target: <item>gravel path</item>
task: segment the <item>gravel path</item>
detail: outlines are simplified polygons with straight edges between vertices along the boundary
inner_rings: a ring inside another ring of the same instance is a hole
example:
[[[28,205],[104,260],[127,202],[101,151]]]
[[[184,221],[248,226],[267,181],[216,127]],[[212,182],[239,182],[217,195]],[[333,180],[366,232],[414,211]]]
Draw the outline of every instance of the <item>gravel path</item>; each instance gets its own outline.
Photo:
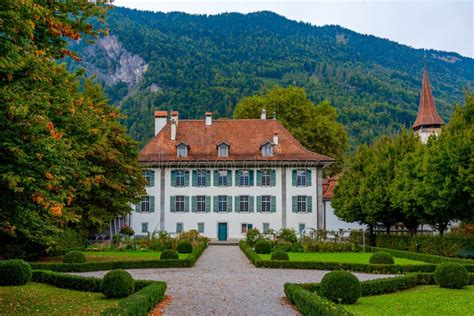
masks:
[[[255,268],[237,246],[209,246],[193,268],[171,269],[140,269],[128,270],[135,279],[162,280],[167,282],[167,294],[172,297],[171,303],[164,308],[165,315],[293,315],[297,314],[293,308],[284,302],[283,284],[287,282],[301,283],[306,282],[319,282],[328,271],[314,270],[269,269]],[[388,275],[375,275],[359,273],[355,273],[360,280],[364,280],[386,277]],[[96,276],[102,277],[107,271],[96,271],[98,272],[74,273],[79,275]]]

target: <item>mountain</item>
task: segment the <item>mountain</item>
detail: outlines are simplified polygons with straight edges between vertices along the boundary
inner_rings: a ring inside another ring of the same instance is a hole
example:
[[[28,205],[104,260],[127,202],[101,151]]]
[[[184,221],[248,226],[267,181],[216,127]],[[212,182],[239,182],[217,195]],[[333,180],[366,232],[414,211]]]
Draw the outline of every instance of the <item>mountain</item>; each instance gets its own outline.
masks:
[[[294,85],[304,87],[312,101],[316,103],[327,100],[338,109],[340,121],[348,128],[352,145],[369,142],[378,135],[397,132],[403,125],[409,127],[415,120],[419,97],[424,63],[428,69],[435,99],[440,114],[447,120],[454,104],[463,102],[463,88],[474,82],[474,60],[455,53],[416,49],[384,39],[357,33],[339,26],[317,26],[289,20],[272,12],[260,12],[248,14],[229,13],[209,16],[180,13],[157,13],[117,7],[111,11],[107,19],[111,36],[99,40],[92,46],[83,41],[70,44],[83,60],[78,64],[71,60],[67,62],[70,68],[85,67],[89,74],[96,74],[97,80],[103,83],[110,98],[129,117],[124,122],[132,136],[143,144],[153,136],[153,112],[158,109],[178,110],[182,118],[201,118],[206,111],[213,111],[217,117],[230,117],[237,102],[243,97],[261,92],[274,85]]]

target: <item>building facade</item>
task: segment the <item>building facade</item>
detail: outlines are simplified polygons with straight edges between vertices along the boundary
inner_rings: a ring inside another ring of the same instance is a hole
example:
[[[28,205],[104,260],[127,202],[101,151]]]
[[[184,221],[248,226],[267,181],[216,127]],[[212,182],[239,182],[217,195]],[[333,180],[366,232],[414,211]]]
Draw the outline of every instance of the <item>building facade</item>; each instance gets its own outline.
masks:
[[[166,111],[156,111],[155,116],[155,136],[140,153],[139,160],[144,169],[143,175],[147,180],[147,195],[136,205],[128,221],[137,235],[145,235],[154,231],[165,231],[172,233],[193,229],[212,239],[222,240],[243,238],[249,228],[258,228],[261,232],[271,229],[292,228],[299,232],[309,228],[317,229],[324,227],[322,180],[322,169],[333,162],[332,158],[306,150],[277,120],[267,120],[264,110],[260,119],[233,120],[229,119],[213,120],[211,114],[207,112],[204,120],[180,120],[178,112],[172,112],[170,121]]]

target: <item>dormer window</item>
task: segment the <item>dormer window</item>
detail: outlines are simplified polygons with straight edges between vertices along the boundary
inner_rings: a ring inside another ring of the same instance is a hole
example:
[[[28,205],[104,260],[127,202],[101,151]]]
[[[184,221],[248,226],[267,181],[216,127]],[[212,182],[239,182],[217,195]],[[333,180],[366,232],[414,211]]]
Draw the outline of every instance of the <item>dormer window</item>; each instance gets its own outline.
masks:
[[[223,143],[219,143],[217,147],[218,151],[218,157],[221,158],[225,158],[229,156],[229,144],[222,142]]]
[[[263,145],[261,149],[263,158],[264,157],[273,157],[273,144],[269,143],[267,143]]]
[[[177,145],[177,157],[188,157],[188,145],[184,143],[179,143],[181,144]]]

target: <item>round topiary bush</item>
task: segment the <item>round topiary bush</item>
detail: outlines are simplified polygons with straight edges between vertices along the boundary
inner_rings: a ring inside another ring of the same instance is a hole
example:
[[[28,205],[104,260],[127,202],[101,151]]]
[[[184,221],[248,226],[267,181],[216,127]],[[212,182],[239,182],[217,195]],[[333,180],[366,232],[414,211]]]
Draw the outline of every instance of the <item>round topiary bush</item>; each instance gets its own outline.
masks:
[[[355,303],[361,295],[362,288],[359,280],[352,273],[344,271],[334,271],[325,275],[322,280],[320,286],[320,290],[319,294],[324,297],[336,303],[351,304]]]
[[[86,262],[86,258],[85,256],[82,252],[78,251],[70,251],[66,253],[63,260],[63,263],[82,263]]]
[[[30,281],[32,277],[32,268],[26,261],[13,259],[11,260],[7,260],[0,263],[0,285],[23,285]]]
[[[260,240],[256,242],[255,249],[256,253],[261,254],[270,254],[272,250],[272,245],[270,241],[262,240]]]
[[[448,262],[445,262],[438,265],[435,270],[434,277],[436,282],[440,287],[458,289],[462,288],[468,284],[468,278],[469,278],[467,269],[463,266],[461,264]]]
[[[393,256],[386,252],[376,252],[370,257],[369,262],[371,264],[394,264],[394,260]]]
[[[177,244],[176,248],[179,254],[180,253],[184,253],[182,254],[188,253],[192,253],[193,249],[193,248],[192,244],[188,241],[179,241]]]
[[[121,269],[117,269],[109,272],[104,276],[102,283],[102,292],[106,297],[111,298],[119,298],[126,297],[133,293],[135,289],[135,282],[131,275],[127,272]]]
[[[177,252],[173,250],[165,250],[161,253],[160,258],[161,260],[178,259],[179,259],[179,256]]]
[[[271,254],[271,260],[284,260],[288,261],[289,260],[289,256],[288,255],[285,251],[281,250],[277,250]]]

